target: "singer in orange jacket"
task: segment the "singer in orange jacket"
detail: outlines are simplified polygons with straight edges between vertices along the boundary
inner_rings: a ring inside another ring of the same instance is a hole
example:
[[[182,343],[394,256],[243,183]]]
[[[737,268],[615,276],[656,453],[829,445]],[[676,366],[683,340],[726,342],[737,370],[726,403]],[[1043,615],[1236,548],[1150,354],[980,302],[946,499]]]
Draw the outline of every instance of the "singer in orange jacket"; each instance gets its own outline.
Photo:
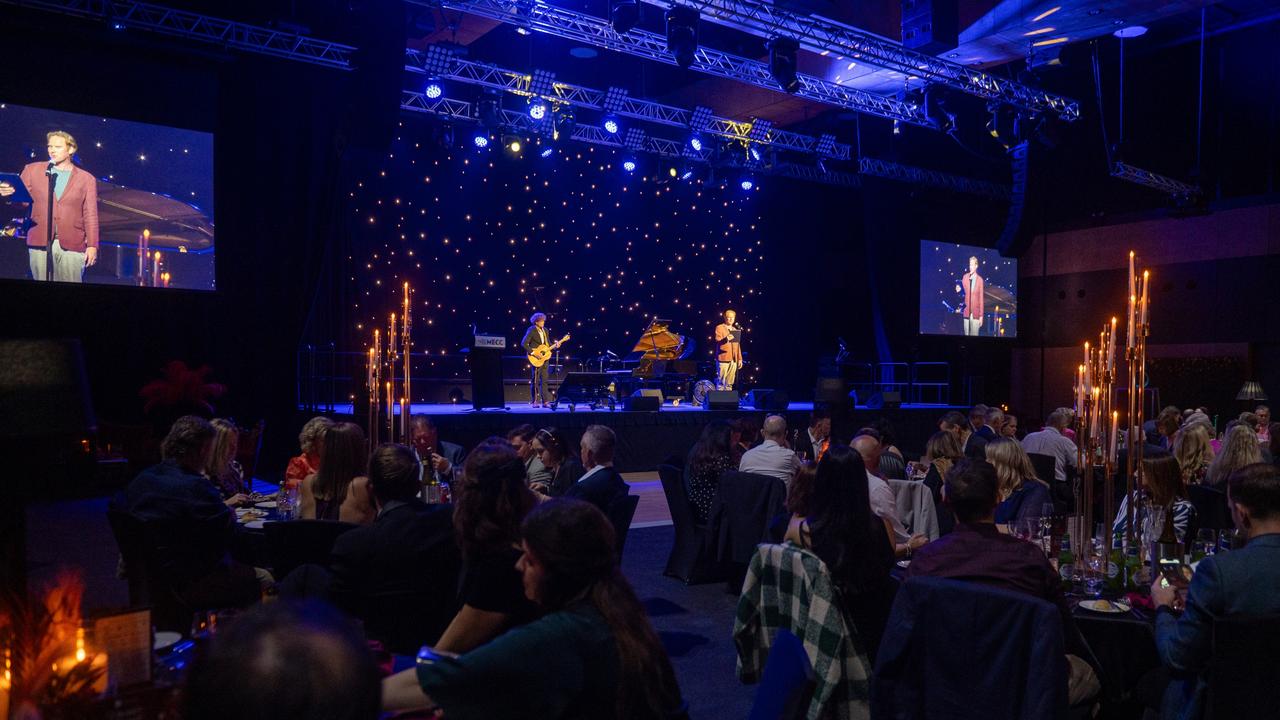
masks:
[[[978,273],[978,260],[975,256],[969,258],[969,271],[963,275],[961,282],[957,287],[957,292],[963,292],[964,301],[963,320],[963,331],[965,336],[978,336],[983,321],[985,284],[984,280]]]
[[[19,176],[32,198],[30,213],[33,224],[27,235],[30,270],[34,280],[46,279],[47,246],[50,234],[47,222],[49,192],[47,171],[55,172],[56,177],[52,235],[55,242],[52,255],[54,265],[53,280],[61,282],[82,282],[84,268],[96,263],[99,243],[97,180],[92,174],[71,162],[77,147],[74,137],[63,131],[54,131],[47,134],[48,161],[28,163]],[[0,196],[13,195],[13,188],[0,184]]]
[[[714,338],[718,346],[718,370],[717,389],[724,390],[732,390],[736,379],[736,373],[743,365],[741,346],[741,328],[736,326],[736,312],[732,310],[726,310],[723,315],[724,321],[716,326]]]

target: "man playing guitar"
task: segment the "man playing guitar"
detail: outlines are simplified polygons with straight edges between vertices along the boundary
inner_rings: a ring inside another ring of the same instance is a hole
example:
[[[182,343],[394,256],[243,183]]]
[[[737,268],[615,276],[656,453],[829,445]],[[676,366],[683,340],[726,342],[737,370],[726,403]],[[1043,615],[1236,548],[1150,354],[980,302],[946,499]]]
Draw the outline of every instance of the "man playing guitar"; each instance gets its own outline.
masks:
[[[536,408],[545,405],[544,393],[547,376],[547,364],[552,352],[569,338],[568,334],[554,343],[549,342],[549,336],[545,328],[546,317],[544,313],[539,312],[532,315],[530,319],[531,325],[525,334],[521,343],[526,352],[531,368],[531,406]]]

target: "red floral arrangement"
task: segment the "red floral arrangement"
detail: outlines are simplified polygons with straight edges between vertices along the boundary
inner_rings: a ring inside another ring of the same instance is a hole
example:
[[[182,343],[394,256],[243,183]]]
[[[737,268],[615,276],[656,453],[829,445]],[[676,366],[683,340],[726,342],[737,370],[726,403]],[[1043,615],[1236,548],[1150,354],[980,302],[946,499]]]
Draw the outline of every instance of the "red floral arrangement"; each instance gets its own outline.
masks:
[[[173,360],[166,364],[162,371],[163,377],[147,384],[140,390],[140,396],[146,400],[144,412],[149,415],[156,411],[180,410],[184,412],[191,411],[209,416],[213,416],[215,409],[211,401],[226,393],[226,387],[221,384],[208,382],[207,377],[212,371],[206,364],[193,371],[181,360]]]

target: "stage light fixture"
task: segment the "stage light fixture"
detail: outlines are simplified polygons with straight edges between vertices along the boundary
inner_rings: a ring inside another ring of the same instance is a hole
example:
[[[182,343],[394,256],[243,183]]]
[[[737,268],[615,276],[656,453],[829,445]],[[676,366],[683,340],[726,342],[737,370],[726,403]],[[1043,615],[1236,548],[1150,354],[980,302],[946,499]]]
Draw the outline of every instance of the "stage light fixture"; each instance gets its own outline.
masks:
[[[797,60],[799,45],[794,38],[778,36],[768,42],[769,58],[769,70],[772,77],[781,87],[785,92],[794,93],[799,89],[800,84],[797,74]]]
[[[680,180],[687,180],[691,179],[694,175],[694,170],[690,168],[685,168],[680,174]]]
[[[669,177],[674,178],[678,177],[678,171],[676,167],[672,166],[668,168],[668,173]]]
[[[603,127],[606,132],[612,135],[618,134],[620,130],[620,125],[618,119],[612,115],[605,115],[603,122]]]
[[[698,44],[698,30],[699,14],[695,8],[676,5],[667,10],[666,17],[666,29],[667,51],[673,55],[677,65],[682,68],[689,68],[694,62]]]
[[[443,94],[443,87],[438,79],[432,78],[427,83],[424,90],[424,93],[427,98],[432,100],[439,99]]]
[[[744,177],[740,182],[740,186],[742,190],[747,191],[751,191],[754,187],[754,181],[749,177]]]
[[[535,120],[541,120],[545,117],[547,110],[547,105],[543,100],[536,98],[530,98],[529,102],[528,113],[531,118]]]
[[[473,143],[476,148],[483,149],[488,147],[490,140],[487,132],[481,131],[475,134],[473,138]]]
[[[752,144],[749,148],[749,153],[752,160],[756,162],[761,162],[763,157],[762,153],[758,146]]]
[[[542,150],[539,157],[546,158],[552,156],[555,152],[554,146],[549,146]]]
[[[637,164],[633,159],[628,159],[623,161],[622,168],[625,172],[629,173],[633,173],[637,168]]]
[[[689,147],[696,152],[701,152],[703,148],[703,142],[701,136],[697,134],[692,134],[689,140]]]
[[[638,0],[610,0],[610,22],[614,31],[620,34],[627,33],[638,24],[640,11]]]

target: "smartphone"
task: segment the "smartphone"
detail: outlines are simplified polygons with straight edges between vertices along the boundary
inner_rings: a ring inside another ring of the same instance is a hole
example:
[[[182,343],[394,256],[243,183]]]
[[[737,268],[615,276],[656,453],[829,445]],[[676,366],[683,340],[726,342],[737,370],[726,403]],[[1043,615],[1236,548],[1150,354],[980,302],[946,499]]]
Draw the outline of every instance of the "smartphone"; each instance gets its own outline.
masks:
[[[1189,586],[1191,575],[1191,569],[1179,560],[1173,559],[1162,559],[1159,563],[1159,571],[1163,585],[1184,589]]]

